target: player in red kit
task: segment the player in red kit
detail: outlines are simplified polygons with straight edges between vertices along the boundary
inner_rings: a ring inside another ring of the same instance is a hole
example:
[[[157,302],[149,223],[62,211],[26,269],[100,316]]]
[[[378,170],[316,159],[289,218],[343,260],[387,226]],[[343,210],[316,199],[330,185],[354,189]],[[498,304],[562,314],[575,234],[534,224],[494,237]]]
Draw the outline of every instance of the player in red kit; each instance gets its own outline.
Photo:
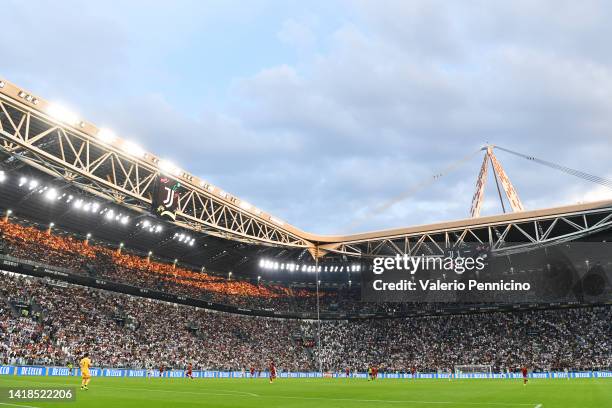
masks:
[[[159,370],[159,377],[163,377],[164,370],[164,366],[162,365],[160,365]]]
[[[251,378],[254,378],[255,374],[255,370],[254,366],[251,366],[250,369],[250,374]]]
[[[347,367],[345,371],[346,378],[349,378],[350,376],[350,369]]]
[[[186,372],[186,377],[193,379],[193,376],[192,363],[189,363]]]
[[[412,378],[415,379],[416,377],[416,367],[414,366],[412,366],[411,370]]]
[[[269,374],[270,383],[272,383],[276,378],[276,376],[277,374],[275,365],[273,361],[270,362],[269,371],[270,371]]]
[[[524,365],[521,369],[521,370],[523,377],[523,384],[526,385],[528,380],[527,375],[528,377],[528,371],[526,367]]]

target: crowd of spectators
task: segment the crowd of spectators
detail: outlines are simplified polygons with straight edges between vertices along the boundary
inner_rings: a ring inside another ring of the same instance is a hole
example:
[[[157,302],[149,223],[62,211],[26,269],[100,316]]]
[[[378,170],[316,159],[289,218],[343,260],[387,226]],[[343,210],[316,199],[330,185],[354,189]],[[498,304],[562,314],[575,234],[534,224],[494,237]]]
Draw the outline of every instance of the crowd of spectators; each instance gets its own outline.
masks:
[[[168,367],[183,368],[190,362],[198,369],[248,370],[252,367],[262,371],[272,359],[281,370],[311,370],[342,371],[346,369],[362,371],[375,364],[385,371],[407,371],[414,366],[420,371],[446,371],[458,365],[490,365],[495,370],[513,369],[525,365],[534,370],[563,369],[612,369],[612,306],[602,307],[395,319],[374,319],[355,321],[322,321],[320,325],[320,355],[318,349],[318,327],[317,321],[243,316],[194,308],[36,278],[0,273],[0,362],[15,364],[33,363],[60,364],[77,361],[84,352],[89,352],[95,365],[106,367]]]
[[[16,258],[31,260],[49,265],[69,269],[72,273],[96,275],[111,281],[175,294],[222,304],[258,309],[270,309],[312,311],[317,298],[314,292],[306,289],[292,289],[284,286],[264,283],[255,284],[249,281],[224,278],[199,271],[194,271],[181,266],[160,262],[101,245],[95,245],[57,231],[50,233],[34,227],[0,220],[0,245],[5,253]]]
[[[299,322],[220,313],[78,286],[62,284],[38,278],[20,277],[0,272],[0,362],[15,364],[63,364],[78,361],[84,352],[89,352],[96,366],[113,367],[157,368],[161,365],[182,368],[189,362],[202,369],[238,369],[254,367],[264,369],[272,358],[283,363],[284,369],[310,368],[311,358],[299,340]],[[26,312],[14,301],[16,295],[27,296],[29,300]],[[31,314],[32,309],[41,309],[40,315]]]
[[[431,371],[446,371],[458,365],[490,365],[496,372],[516,369],[522,365],[526,365],[535,370],[547,370],[608,368],[612,367],[612,307],[581,309],[525,311],[509,313],[505,312],[465,315],[435,316],[410,319],[376,319],[347,323],[340,321],[326,321],[321,324],[321,358],[324,367],[336,367],[344,365],[354,368],[360,367],[366,362],[380,365],[391,371],[401,371],[413,365]]]

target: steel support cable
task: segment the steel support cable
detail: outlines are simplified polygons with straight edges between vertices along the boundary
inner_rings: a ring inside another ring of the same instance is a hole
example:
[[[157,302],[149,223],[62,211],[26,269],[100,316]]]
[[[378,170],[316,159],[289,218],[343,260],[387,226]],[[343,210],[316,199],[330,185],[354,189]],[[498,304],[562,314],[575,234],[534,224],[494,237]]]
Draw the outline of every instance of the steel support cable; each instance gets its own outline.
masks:
[[[525,159],[563,172],[574,176],[594,183],[599,184],[612,189],[612,180],[597,176],[577,170],[564,166],[551,162],[540,159],[517,152],[498,146],[493,147],[505,152],[521,157]]]
[[[405,200],[421,190],[431,185],[438,180],[458,168],[473,157],[482,151],[482,148],[472,152],[458,160],[452,163],[440,172],[426,179],[388,201],[380,205],[375,207],[370,211],[350,224],[347,228],[350,230],[359,225],[366,219],[371,216],[375,216],[387,210],[397,203]]]

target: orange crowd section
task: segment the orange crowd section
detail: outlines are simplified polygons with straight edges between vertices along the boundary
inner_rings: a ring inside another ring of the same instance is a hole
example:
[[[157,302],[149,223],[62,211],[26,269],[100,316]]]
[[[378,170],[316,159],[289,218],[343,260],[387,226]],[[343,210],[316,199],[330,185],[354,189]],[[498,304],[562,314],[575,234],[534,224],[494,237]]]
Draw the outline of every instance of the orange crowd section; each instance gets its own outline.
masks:
[[[0,229],[3,240],[8,245],[7,254],[17,257],[32,260],[46,264],[71,269],[78,273],[84,273],[86,269],[93,269],[94,273],[107,279],[145,287],[153,287],[198,297],[202,292],[243,297],[276,298],[295,297],[300,298],[316,296],[313,292],[305,289],[292,289],[280,285],[268,284],[255,284],[248,281],[231,280],[201,272],[197,272],[182,267],[156,261],[145,258],[99,245],[86,244],[83,240],[79,240],[67,235],[42,231],[37,228],[0,220]]]

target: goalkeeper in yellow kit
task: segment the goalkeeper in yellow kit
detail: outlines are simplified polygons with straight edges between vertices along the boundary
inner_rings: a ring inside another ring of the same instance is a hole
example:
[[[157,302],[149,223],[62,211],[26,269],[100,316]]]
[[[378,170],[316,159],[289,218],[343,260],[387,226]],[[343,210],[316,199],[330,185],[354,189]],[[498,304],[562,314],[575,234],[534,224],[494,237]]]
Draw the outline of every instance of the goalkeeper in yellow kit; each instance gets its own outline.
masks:
[[[89,354],[85,353],[83,358],[81,359],[79,364],[81,369],[82,382],[81,383],[81,390],[88,390],[88,385],[90,381],[91,378],[89,369],[90,369],[91,364],[91,360],[89,358]]]

